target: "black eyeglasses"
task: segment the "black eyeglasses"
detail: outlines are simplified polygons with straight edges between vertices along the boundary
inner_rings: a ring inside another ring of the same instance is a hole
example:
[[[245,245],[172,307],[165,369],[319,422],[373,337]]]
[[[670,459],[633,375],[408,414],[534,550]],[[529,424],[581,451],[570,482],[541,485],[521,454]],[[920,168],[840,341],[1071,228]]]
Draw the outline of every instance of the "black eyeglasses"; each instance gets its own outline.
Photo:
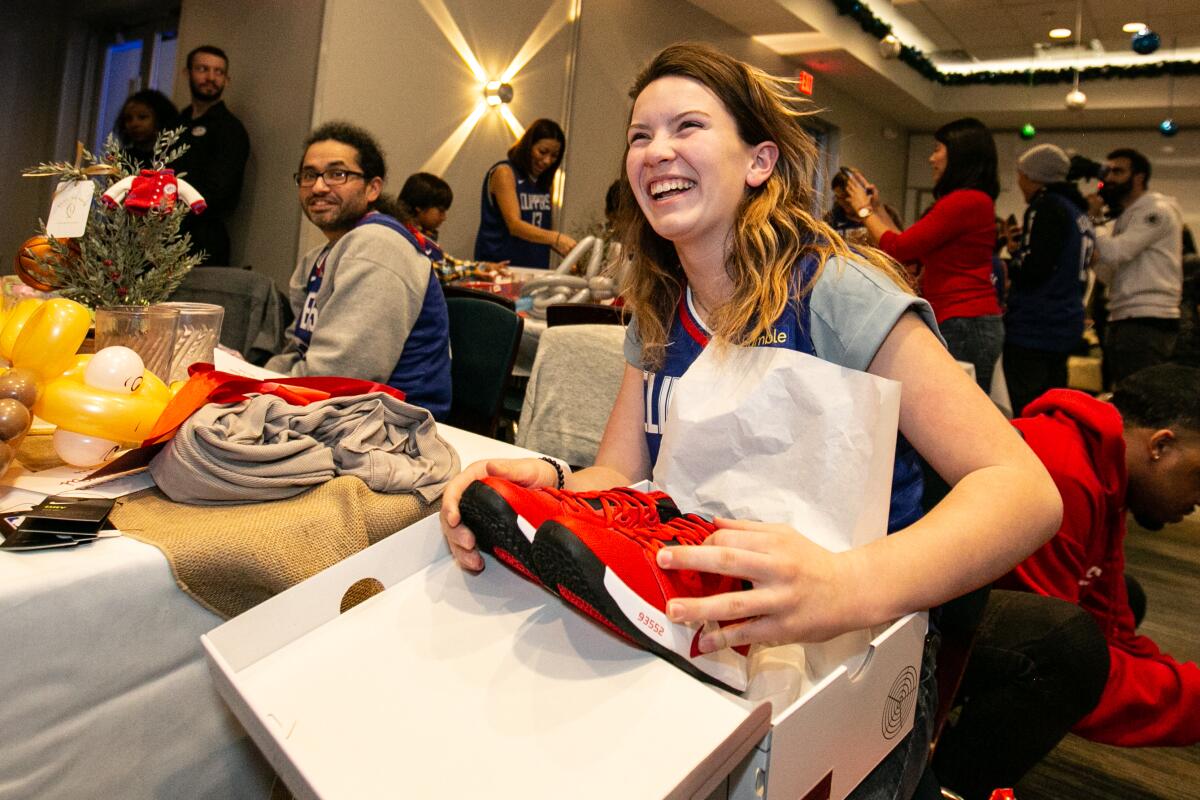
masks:
[[[339,186],[344,184],[352,177],[366,178],[364,173],[341,169],[328,169],[322,172],[311,169],[305,169],[293,175],[293,179],[299,187],[309,188],[313,186],[318,178],[322,179],[327,186]]]

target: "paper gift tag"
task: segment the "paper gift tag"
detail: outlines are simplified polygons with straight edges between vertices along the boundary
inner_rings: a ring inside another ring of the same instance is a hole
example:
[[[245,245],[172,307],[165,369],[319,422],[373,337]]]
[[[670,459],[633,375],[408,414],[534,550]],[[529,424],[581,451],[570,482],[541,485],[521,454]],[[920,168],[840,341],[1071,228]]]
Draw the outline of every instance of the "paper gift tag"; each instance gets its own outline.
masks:
[[[55,193],[46,227],[48,235],[57,238],[77,238],[84,234],[96,185],[90,180],[60,182]]]

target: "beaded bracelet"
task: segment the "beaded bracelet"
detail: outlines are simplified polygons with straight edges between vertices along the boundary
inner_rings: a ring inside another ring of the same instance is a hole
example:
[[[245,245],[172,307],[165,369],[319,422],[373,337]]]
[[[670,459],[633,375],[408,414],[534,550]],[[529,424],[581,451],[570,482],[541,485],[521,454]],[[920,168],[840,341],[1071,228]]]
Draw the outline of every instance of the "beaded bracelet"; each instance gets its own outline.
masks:
[[[541,456],[540,459],[550,464],[555,470],[557,477],[557,489],[562,490],[565,485],[565,477],[563,469],[559,462],[551,457]]]

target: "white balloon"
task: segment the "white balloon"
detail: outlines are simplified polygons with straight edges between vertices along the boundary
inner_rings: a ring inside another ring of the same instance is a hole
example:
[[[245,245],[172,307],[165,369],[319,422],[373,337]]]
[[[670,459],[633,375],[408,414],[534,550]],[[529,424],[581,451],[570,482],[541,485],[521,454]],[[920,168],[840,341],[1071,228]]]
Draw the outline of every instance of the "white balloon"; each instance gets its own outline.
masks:
[[[53,433],[52,443],[56,453],[65,463],[79,467],[88,467],[102,464],[112,459],[121,447],[117,442],[64,430],[60,428]]]
[[[84,372],[84,383],[90,387],[115,392],[135,392],[141,385],[145,368],[142,358],[132,349],[122,346],[108,346],[95,353]]]

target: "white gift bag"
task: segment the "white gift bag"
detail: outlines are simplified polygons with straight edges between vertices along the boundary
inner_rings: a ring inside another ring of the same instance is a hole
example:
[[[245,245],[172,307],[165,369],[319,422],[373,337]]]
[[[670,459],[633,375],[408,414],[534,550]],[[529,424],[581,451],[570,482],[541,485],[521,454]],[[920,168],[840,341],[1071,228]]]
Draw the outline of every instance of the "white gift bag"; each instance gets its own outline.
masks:
[[[898,423],[900,384],[784,348],[707,348],[675,384],[653,479],[682,508],[732,518],[786,523],[829,550],[842,551],[877,539],[886,533]]]
[[[674,386],[653,479],[683,510],[730,518],[785,523],[830,551],[844,551],[886,535],[898,423],[900,384],[784,348],[708,347]],[[839,665],[864,654],[871,637],[867,631],[843,636],[817,647],[806,647],[809,672],[818,678]]]

